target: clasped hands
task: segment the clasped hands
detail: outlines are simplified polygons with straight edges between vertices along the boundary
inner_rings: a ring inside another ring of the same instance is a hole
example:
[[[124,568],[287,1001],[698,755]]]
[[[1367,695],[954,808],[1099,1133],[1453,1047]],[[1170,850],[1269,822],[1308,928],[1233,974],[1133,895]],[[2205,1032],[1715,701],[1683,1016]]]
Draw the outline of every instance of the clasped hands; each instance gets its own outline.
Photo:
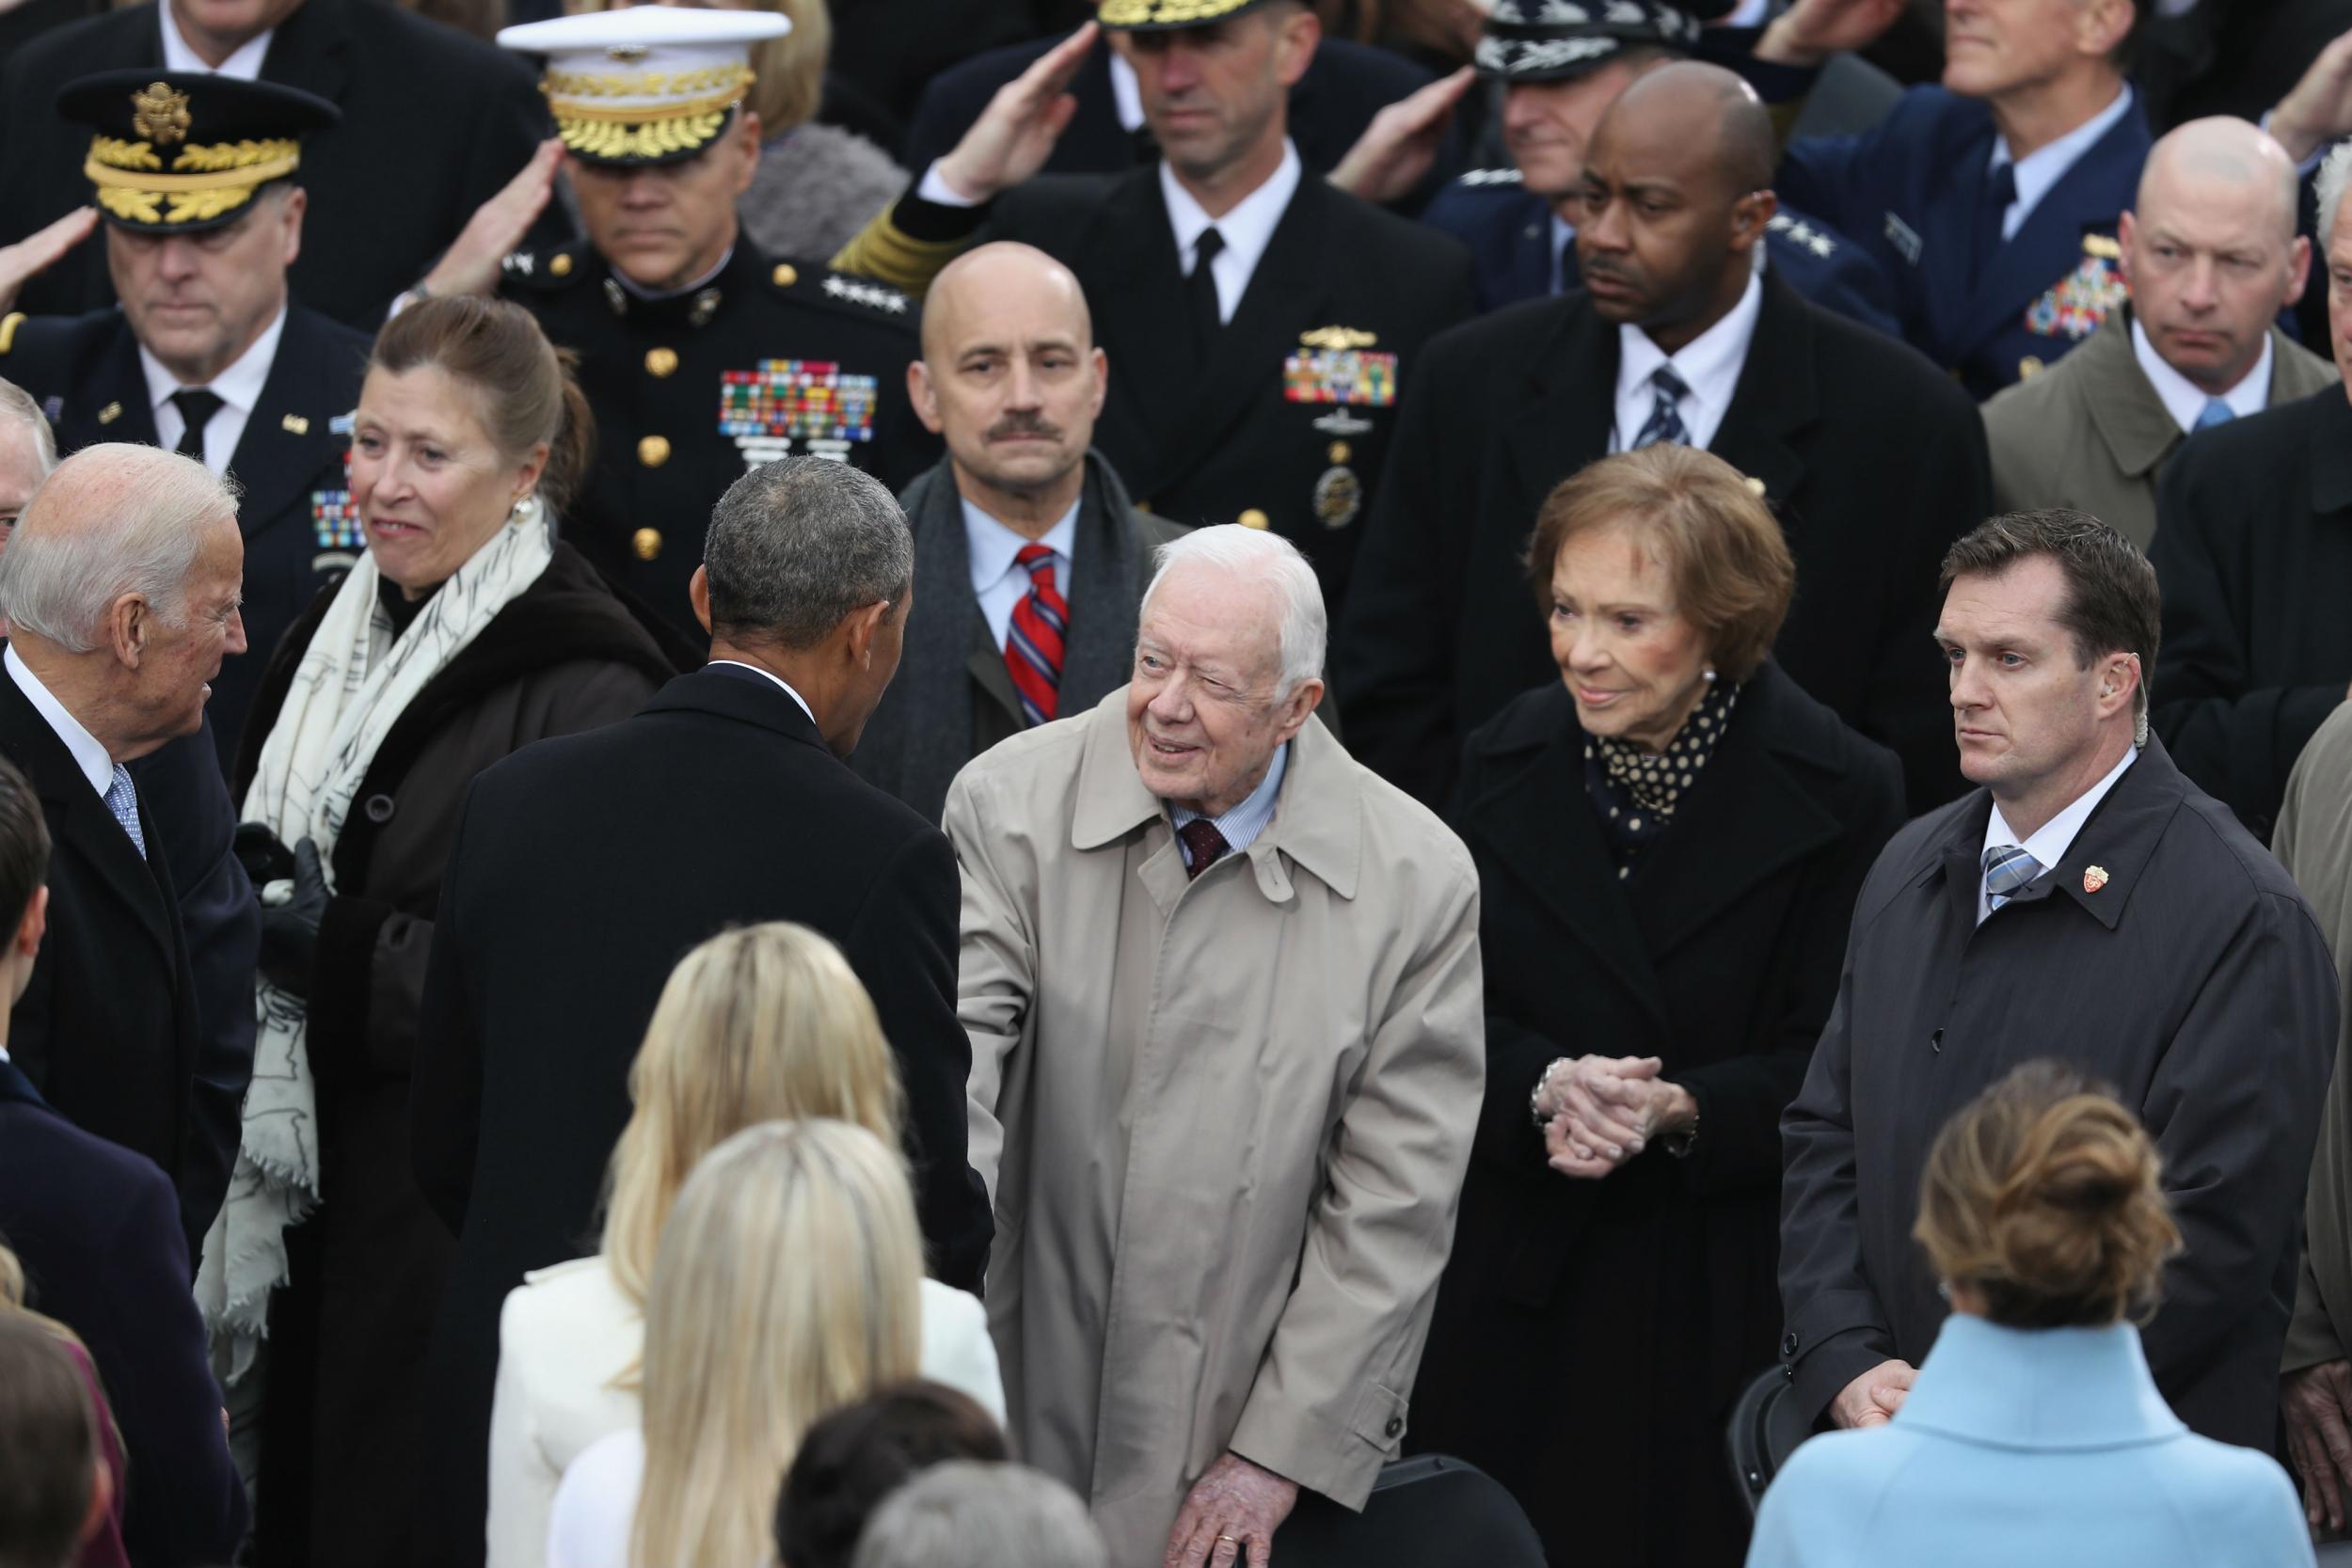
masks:
[[[1543,1078],[1533,1101],[1536,1113],[1545,1118],[1544,1136],[1549,1167],[1569,1177],[1597,1180],[1641,1153],[1654,1139],[1688,1131],[1697,1120],[1696,1100],[1681,1085],[1659,1079],[1662,1060],[1657,1057],[1615,1057],[1589,1054],[1555,1062]]]

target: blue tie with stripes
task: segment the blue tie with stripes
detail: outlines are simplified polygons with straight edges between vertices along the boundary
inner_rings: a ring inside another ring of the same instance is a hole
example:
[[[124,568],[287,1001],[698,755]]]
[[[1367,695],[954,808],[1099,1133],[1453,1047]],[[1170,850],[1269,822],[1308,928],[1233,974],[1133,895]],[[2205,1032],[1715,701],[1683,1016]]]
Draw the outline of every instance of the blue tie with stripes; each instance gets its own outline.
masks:
[[[1997,910],[2038,878],[2044,868],[2029,852],[2015,845],[1987,847],[1982,857],[1984,880],[1990,910]]]
[[[1649,378],[1655,396],[1653,410],[1632,443],[1633,450],[1661,442],[1689,445],[1688,432],[1678,412],[1678,402],[1690,394],[1690,388],[1670,364],[1661,364]]]

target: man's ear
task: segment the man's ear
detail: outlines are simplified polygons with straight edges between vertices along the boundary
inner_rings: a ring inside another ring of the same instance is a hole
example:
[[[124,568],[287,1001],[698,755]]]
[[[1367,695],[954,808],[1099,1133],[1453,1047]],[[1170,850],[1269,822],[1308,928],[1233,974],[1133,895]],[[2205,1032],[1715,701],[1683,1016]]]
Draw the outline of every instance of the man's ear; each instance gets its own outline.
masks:
[[[1279,16],[1276,24],[1279,27],[1277,68],[1278,79],[1286,89],[1295,86],[1311,66],[1322,35],[1322,22],[1314,10],[1303,4],[1290,9],[1288,15]]]
[[[50,890],[44,885],[36,889],[20,922],[13,940],[13,947],[17,953],[27,958],[35,958],[46,932],[46,915]]]
[[[1325,693],[1327,684],[1320,678],[1310,678],[1302,683],[1285,701],[1280,725],[1278,731],[1278,744],[1286,743],[1295,737],[1309,721]]]
[[[713,633],[713,625],[710,605],[707,567],[699,564],[690,579],[689,590],[690,605],[695,617],[707,636]]]
[[[2304,294],[2309,281],[2312,253],[2312,241],[2299,233],[2291,243],[2289,261],[2289,284],[2282,300],[2284,307],[2297,305]]]
[[[1771,219],[1777,211],[1777,194],[1769,189],[1750,192],[1734,204],[1733,213],[1735,226],[1734,249],[1752,252],[1755,247],[1764,244]]]
[[[2119,215],[2117,244],[2119,249],[2118,271],[2128,289],[2133,282],[2134,261],[2137,223],[2134,212],[2127,209]]]
[[[135,671],[138,666],[155,620],[152,609],[141,594],[133,593],[119,596],[108,608],[103,617],[102,636],[120,664]]]
[[[2135,694],[2145,677],[2137,653],[2117,653],[2109,656],[2107,670],[2102,683],[2101,705],[2111,712],[2117,706],[2128,709],[2133,705]]]
[[[732,194],[741,196],[754,182],[761,155],[761,124],[757,115],[747,107],[741,112],[736,133],[742,156],[742,165]]]
[[[870,670],[874,644],[893,610],[892,600],[878,600],[852,612],[847,621],[846,651],[850,661],[860,669]]]
[[[910,361],[907,371],[907,384],[910,400],[921,423],[933,435],[942,434],[943,422],[939,414],[935,390],[929,374],[927,361],[919,358]]]

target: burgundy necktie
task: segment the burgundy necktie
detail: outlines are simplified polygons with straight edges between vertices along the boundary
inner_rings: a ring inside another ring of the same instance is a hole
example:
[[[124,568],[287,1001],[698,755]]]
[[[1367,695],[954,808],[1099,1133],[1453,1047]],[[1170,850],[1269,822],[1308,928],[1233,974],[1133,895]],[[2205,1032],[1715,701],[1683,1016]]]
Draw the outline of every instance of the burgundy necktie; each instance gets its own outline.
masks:
[[[1052,547],[1038,542],[1021,547],[1014,562],[1030,574],[1030,592],[1014,606],[1004,654],[1029,727],[1048,722],[1057,717],[1058,686],[1063,665],[1068,620],[1067,605],[1056,587]]]
[[[1182,825],[1178,832],[1189,855],[1188,879],[1196,879],[1211,864],[1227,853],[1231,847],[1213,821],[1204,817],[1197,817]]]

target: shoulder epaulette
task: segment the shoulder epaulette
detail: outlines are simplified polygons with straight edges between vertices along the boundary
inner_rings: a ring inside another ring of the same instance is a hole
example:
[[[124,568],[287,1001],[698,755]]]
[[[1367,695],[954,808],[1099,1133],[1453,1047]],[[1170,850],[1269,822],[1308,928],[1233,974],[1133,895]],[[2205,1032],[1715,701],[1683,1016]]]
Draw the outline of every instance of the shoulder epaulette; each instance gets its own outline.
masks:
[[[1520,184],[1524,181],[1520,171],[1516,166],[1497,168],[1467,170],[1456,178],[1455,184],[1470,188]]]
[[[1837,248],[1836,243],[1828,232],[1784,213],[1775,213],[1767,225],[1770,231],[1782,234],[1790,242],[1810,250],[1816,256],[1826,258],[1834,254]]]
[[[913,320],[916,302],[905,292],[885,283],[817,266],[798,268],[787,263],[778,263],[771,276],[780,290],[805,298],[828,302],[861,314],[905,324]]]
[[[542,254],[525,250],[511,252],[501,261],[501,280],[545,289],[565,287],[580,274],[578,259],[571,249],[564,248]]]

